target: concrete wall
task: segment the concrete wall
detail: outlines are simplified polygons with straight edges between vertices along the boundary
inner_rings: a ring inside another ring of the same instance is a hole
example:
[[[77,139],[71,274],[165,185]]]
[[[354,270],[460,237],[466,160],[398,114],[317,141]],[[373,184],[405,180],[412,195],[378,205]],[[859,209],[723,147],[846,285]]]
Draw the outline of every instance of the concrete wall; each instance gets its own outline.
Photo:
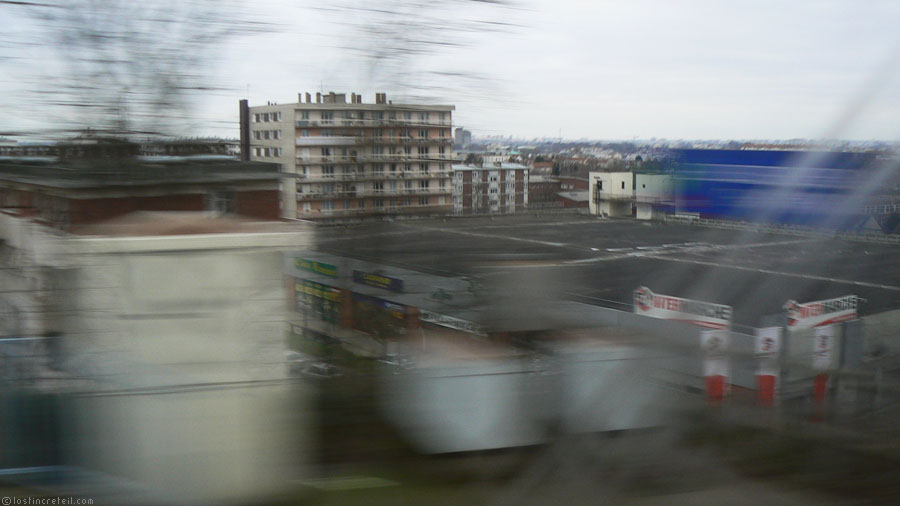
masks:
[[[190,237],[73,240],[74,266],[64,341],[67,370],[91,381],[92,388],[75,400],[71,464],[122,477],[187,501],[243,501],[279,492],[298,473],[305,422],[295,415],[305,413],[302,392],[290,390],[285,380],[285,298],[280,252],[254,248],[263,242],[254,234],[220,236]]]

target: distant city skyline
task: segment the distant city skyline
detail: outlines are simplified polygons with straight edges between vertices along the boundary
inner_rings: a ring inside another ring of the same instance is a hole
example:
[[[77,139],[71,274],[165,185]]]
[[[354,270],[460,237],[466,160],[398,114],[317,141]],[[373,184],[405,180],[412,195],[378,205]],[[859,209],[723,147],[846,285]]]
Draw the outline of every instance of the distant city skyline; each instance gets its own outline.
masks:
[[[372,70],[344,43],[355,11],[334,10],[280,0],[254,4],[256,17],[280,24],[281,30],[241,38],[224,45],[212,77],[216,88],[199,97],[186,135],[237,137],[238,99],[249,97],[251,105],[296,102],[298,92],[361,92],[368,103],[382,90],[396,101],[412,96],[455,105],[454,125],[471,130],[476,137],[498,134],[524,138],[603,139],[743,139],[772,140],[829,138],[894,141],[900,138],[894,112],[900,109],[900,90],[897,73],[900,63],[900,38],[892,22],[900,17],[898,2],[802,1],[788,3],[769,1],[727,3],[631,1],[583,2],[574,0],[524,1],[509,9],[483,8],[471,13],[465,4],[454,4],[461,12],[440,12],[449,19],[480,18],[516,25],[486,34],[461,33],[458,47],[450,47],[423,60],[409,60],[416,67],[409,80],[372,86]],[[14,43],[0,48],[0,99],[5,113],[0,120],[0,132],[52,130],[36,99],[26,104],[32,82],[19,78],[40,62],[47,49],[18,48]],[[20,8],[4,7],[0,30],[27,35]]]

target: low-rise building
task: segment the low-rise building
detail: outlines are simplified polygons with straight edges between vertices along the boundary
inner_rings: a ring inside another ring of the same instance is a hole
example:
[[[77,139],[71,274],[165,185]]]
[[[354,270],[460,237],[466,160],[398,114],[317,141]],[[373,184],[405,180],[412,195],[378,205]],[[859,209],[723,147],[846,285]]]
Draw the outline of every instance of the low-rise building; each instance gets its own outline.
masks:
[[[634,190],[634,174],[630,172],[591,172],[589,176],[590,182],[590,201],[589,208],[591,214],[612,217],[633,216]]]

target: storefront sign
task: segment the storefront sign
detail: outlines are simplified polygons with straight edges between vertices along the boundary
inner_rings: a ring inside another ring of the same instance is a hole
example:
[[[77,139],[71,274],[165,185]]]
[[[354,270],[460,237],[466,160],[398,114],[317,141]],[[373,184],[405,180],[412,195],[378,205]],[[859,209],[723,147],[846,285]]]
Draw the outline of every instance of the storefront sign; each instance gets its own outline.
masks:
[[[421,310],[419,316],[420,321],[450,328],[476,334],[485,334],[484,329],[476,323],[458,318],[423,310]]]
[[[634,313],[657,318],[681,321],[708,328],[717,329],[726,329],[730,327],[732,310],[730,306],[654,294],[649,288],[641,287],[634,291]]]
[[[353,278],[354,282],[383,289],[395,292],[403,292],[403,282],[401,279],[389,277],[376,273],[371,273],[363,271],[355,270],[353,272]]]
[[[337,272],[338,268],[334,265],[301,258],[295,258],[295,264],[296,268],[307,271],[331,277],[337,277]]]
[[[295,288],[298,293],[335,302],[340,302],[341,298],[341,292],[339,289],[315,282],[307,280],[298,280],[295,285]]]
[[[857,319],[858,296],[852,295],[848,296],[825,300],[803,303],[802,304],[792,300],[788,301],[784,306],[788,321],[788,328],[792,330],[812,328]]]

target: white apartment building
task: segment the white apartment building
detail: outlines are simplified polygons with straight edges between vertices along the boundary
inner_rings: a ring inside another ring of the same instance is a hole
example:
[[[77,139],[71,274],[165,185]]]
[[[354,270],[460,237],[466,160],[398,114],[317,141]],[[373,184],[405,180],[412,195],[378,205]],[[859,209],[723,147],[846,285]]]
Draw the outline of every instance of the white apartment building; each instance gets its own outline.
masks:
[[[332,94],[316,93],[314,103],[310,94],[300,95],[297,103],[249,107],[245,100],[241,100],[241,145],[243,159],[278,163],[288,175],[282,182],[282,216],[286,218],[317,218],[362,216],[372,214],[441,214],[450,212],[452,205],[451,170],[453,137],[451,131],[453,105],[393,104],[384,93],[376,93],[374,104],[363,104],[361,95]]]

